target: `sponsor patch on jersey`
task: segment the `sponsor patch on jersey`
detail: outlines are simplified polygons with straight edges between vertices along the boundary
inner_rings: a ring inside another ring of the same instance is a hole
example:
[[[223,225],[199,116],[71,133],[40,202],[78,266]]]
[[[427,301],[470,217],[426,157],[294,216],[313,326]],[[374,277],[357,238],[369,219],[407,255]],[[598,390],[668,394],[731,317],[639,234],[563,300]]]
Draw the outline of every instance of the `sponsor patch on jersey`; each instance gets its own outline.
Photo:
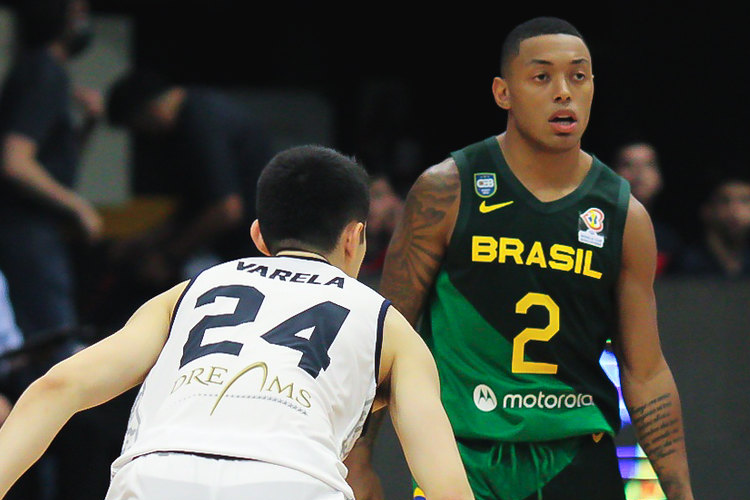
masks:
[[[599,248],[603,247],[605,241],[605,237],[602,233],[604,229],[604,223],[605,215],[601,209],[593,207],[580,214],[578,226],[578,238],[579,242],[595,246]]]
[[[475,191],[477,195],[483,198],[488,198],[494,195],[497,190],[497,182],[495,173],[475,173],[474,176]]]
[[[488,386],[484,384],[480,384],[475,387],[473,394],[473,399],[476,406],[480,411],[487,412],[494,410],[497,406],[497,399],[493,390]]]

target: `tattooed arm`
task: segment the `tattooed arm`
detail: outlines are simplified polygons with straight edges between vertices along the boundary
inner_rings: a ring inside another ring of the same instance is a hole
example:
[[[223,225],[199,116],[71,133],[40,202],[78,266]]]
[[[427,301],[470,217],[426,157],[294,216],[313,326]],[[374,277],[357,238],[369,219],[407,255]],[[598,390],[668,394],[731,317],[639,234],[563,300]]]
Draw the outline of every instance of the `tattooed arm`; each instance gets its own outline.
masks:
[[[434,279],[439,269],[456,221],[460,200],[460,184],[458,171],[453,159],[448,159],[427,169],[417,180],[408,194],[402,217],[397,225],[386,254],[380,290],[414,327],[417,322]],[[379,500],[383,498],[382,490],[370,462],[374,442],[385,412],[371,414],[366,434],[361,437],[345,462],[349,470],[348,480],[358,500]]]
[[[642,205],[631,197],[623,241],[622,265],[617,294],[620,320],[620,333],[614,344],[619,359],[623,395],[631,416],[639,442],[653,466],[668,500],[693,500],[693,494],[691,490],[683,430],[679,396],[673,377],[661,351],[657,325],[655,297],[653,287],[656,258],[656,245],[650,218]]]
[[[406,318],[414,327],[419,318],[427,296],[442,262],[444,254],[450,240],[457,216],[460,200],[460,182],[457,168],[452,158],[428,169],[418,178],[407,197],[403,216],[395,230],[386,255],[380,291]]]

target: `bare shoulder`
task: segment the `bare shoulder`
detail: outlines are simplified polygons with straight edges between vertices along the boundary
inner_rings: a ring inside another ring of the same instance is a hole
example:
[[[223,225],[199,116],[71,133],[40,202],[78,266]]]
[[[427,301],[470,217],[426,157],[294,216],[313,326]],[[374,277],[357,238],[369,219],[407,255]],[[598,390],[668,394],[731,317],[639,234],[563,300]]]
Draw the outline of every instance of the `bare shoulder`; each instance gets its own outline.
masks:
[[[460,181],[457,167],[452,159],[448,159],[425,170],[414,183],[407,197],[402,217],[396,227],[386,255],[380,287],[380,291],[385,297],[389,298],[404,316],[414,324],[417,320],[433,280],[440,266],[446,249],[450,240],[457,216],[460,203]]]
[[[447,243],[450,237],[457,214],[460,201],[460,180],[457,166],[452,158],[447,159],[426,169],[418,178],[410,191],[406,201],[407,223],[428,230],[443,243]]]
[[[389,379],[394,361],[398,358],[418,359],[429,351],[421,338],[408,321],[395,307],[391,306],[387,310],[384,323],[379,382],[383,382]]]
[[[454,160],[450,157],[426,169],[418,178],[411,190],[421,193],[426,193],[430,192],[439,193],[454,191],[460,189],[460,183],[458,169]]]

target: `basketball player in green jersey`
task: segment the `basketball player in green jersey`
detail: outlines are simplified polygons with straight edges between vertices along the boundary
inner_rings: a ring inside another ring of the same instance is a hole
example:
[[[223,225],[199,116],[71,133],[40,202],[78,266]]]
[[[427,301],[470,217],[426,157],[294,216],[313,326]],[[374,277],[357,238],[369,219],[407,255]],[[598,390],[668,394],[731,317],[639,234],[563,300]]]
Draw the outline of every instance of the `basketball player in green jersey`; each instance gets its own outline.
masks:
[[[598,363],[609,339],[618,357],[624,398],[638,436],[669,500],[692,500],[678,391],[660,347],[653,287],[656,251],[651,221],[644,207],[630,195],[628,184],[597,159],[581,150],[581,138],[588,123],[594,90],[591,55],[579,32],[565,20],[539,17],[516,27],[508,36],[502,49],[501,76],[494,79],[492,89],[497,105],[508,112],[506,132],[453,153],[449,159],[424,171],[407,196],[405,212],[390,244],[380,289],[413,325],[422,317],[421,331],[433,350],[440,374],[442,395],[474,493],[478,499],[523,500],[624,499],[624,492],[612,437],[619,429],[618,394]],[[369,456],[366,449],[349,457],[350,479],[360,500],[374,497],[361,484],[373,475],[358,458]]]

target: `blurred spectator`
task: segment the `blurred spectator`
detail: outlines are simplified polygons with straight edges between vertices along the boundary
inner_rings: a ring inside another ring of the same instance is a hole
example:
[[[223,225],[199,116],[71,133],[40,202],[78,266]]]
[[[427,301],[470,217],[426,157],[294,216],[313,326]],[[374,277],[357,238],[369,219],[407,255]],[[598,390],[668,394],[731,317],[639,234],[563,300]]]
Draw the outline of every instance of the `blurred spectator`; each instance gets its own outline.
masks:
[[[0,393],[0,426],[1,426],[9,414],[12,408],[10,401],[2,395]]]
[[[7,284],[4,276],[0,270],[0,355],[11,350],[16,349],[22,345],[23,340],[22,335],[15,322],[15,319],[7,291]],[[0,360],[0,426],[10,412],[11,404],[6,396],[11,390],[7,378],[10,365],[6,362]]]
[[[102,229],[102,220],[96,209],[73,190],[80,163],[80,153],[103,110],[103,100],[99,91],[74,86],[69,70],[70,61],[84,51],[93,38],[87,0],[23,0],[15,8],[16,50],[0,96],[0,268],[5,274],[17,324],[27,343],[53,332],[65,331],[78,326],[72,258],[78,241],[93,242],[99,239]],[[109,423],[93,418],[84,421],[74,417],[61,443],[80,443],[76,449],[63,445],[51,448],[32,470],[26,482],[19,482],[9,494],[8,499],[45,500],[83,499],[102,494],[91,481],[101,473],[96,449],[107,443],[97,438],[99,429],[108,427]],[[50,367],[44,361],[13,370],[13,390],[21,392],[23,385]],[[55,345],[49,356],[59,361],[81,346],[77,341]]]
[[[397,80],[376,80],[368,83],[361,89],[357,105],[358,113],[355,123],[355,147],[357,156],[361,159],[371,174],[385,178],[396,194],[403,198],[421,171],[420,166],[424,164],[423,149],[412,98],[405,83]]]
[[[714,184],[707,198],[700,206],[700,217],[703,228],[702,240],[687,247],[675,263],[674,270],[676,274],[699,276],[712,276],[730,278],[750,278],[750,246],[747,241],[750,236],[750,180],[742,175],[725,178]]]
[[[656,201],[663,188],[663,179],[656,149],[651,144],[644,142],[631,142],[623,145],[617,150],[613,164],[616,172],[629,181],[633,196],[644,205],[649,212],[654,226],[658,249],[656,276],[662,275],[668,268],[675,256],[680,250],[682,243],[681,238],[671,225],[666,222],[656,208]]]
[[[381,175],[377,175],[372,178],[370,189],[370,211],[366,230],[367,240],[367,249],[366,256],[360,271],[360,279],[371,286],[375,286],[381,272],[386,249],[389,243],[397,222],[403,209],[403,201],[395,192],[387,177]]]
[[[131,259],[142,281],[160,289],[215,262],[257,254],[247,232],[254,216],[254,189],[258,173],[271,156],[270,142],[265,131],[251,114],[243,109],[241,103],[211,88],[173,84],[160,75],[146,71],[134,71],[118,79],[110,90],[107,101],[107,113],[111,124],[125,127],[148,145],[157,159],[153,164],[169,174],[170,187],[179,204],[177,214],[160,227],[127,243],[119,249],[119,254]]]
[[[23,337],[16,323],[8,292],[7,283],[4,275],[0,269],[0,355],[6,352],[19,348],[23,342]],[[0,380],[6,374],[9,368],[6,364],[0,361]]]
[[[76,325],[76,309],[74,303],[73,270],[69,260],[71,247],[66,231],[71,225],[89,241],[96,240],[102,231],[101,218],[91,204],[76,193],[73,188],[79,164],[79,150],[103,108],[102,96],[92,89],[73,88],[68,71],[68,62],[84,49],[91,37],[87,4],[84,0],[29,0],[20,3],[16,18],[20,44],[0,95],[0,265],[7,277],[18,323],[25,336],[32,336],[40,332]],[[75,126],[72,112],[74,103],[80,105],[85,115],[83,123]]]

